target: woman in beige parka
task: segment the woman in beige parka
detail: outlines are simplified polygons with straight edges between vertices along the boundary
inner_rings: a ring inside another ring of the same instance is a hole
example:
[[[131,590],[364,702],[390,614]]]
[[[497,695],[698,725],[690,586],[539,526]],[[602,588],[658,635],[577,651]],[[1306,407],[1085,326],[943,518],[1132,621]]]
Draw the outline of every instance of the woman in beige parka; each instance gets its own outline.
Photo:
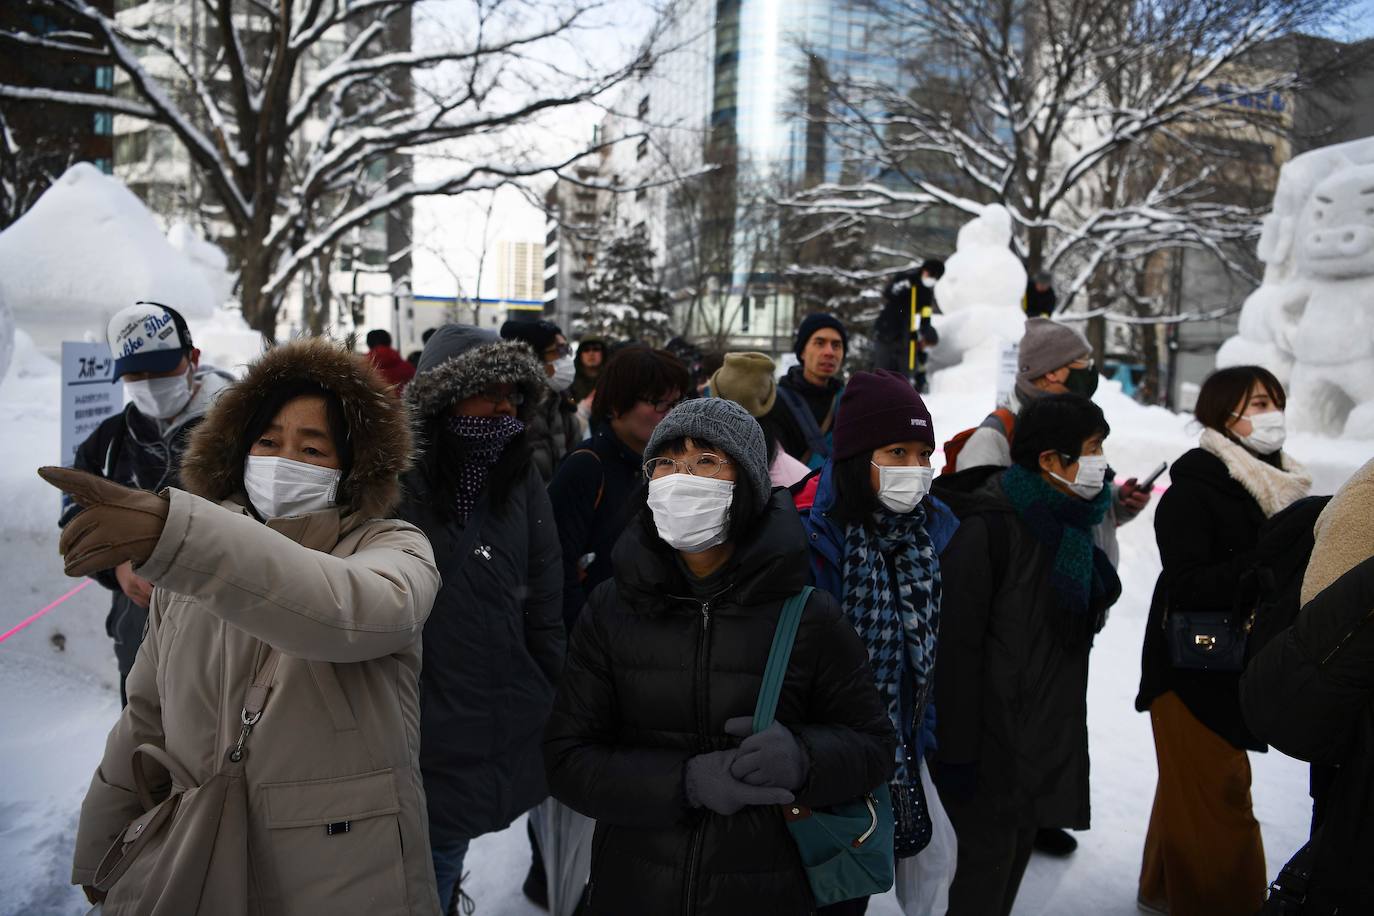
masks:
[[[94,874],[110,846],[142,812],[133,771],[133,751],[145,743],[163,749],[199,785],[212,776],[239,734],[244,697],[272,647],[280,658],[259,720],[247,738],[242,770],[247,800],[247,871],[241,893],[199,898],[198,913],[304,914],[438,914],[418,760],[420,636],[439,583],[429,542],[414,526],[388,517],[399,499],[398,477],[410,460],[410,435],[403,407],[364,360],[325,340],[291,342],[265,354],[216,402],[190,444],[181,473],[186,489],[149,494],[82,479],[80,472],[45,469],[44,475],[90,506],[62,539],[69,575],[120,552],[154,585],[148,632],[128,681],[129,701],[112,733],[81,810],[72,880],[100,900]],[[133,869],[109,889],[105,914],[142,913],[157,888],[121,886],[138,874]]]

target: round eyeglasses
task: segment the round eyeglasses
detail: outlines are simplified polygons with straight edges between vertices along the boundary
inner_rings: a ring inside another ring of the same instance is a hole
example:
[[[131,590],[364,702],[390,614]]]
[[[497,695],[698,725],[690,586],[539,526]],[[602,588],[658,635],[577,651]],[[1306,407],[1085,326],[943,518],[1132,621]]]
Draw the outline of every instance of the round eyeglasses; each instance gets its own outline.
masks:
[[[666,457],[660,457],[648,460],[643,465],[644,476],[650,480],[661,478],[674,473],[685,473],[693,476],[713,478],[718,476],[724,466],[731,463],[729,460],[711,453],[703,453],[694,457],[680,460]]]

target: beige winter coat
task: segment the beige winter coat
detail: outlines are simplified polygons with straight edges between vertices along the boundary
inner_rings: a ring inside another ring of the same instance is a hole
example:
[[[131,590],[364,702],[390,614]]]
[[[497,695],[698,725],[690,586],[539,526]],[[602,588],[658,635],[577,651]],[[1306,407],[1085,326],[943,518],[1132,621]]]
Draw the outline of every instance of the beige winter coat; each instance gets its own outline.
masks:
[[[1328,586],[1363,561],[1374,555],[1374,459],[1359,469],[1340,489],[1319,517],[1315,527],[1316,541],[1302,584],[1301,600],[1304,605]]]
[[[206,780],[237,735],[244,692],[253,678],[264,643],[283,654],[261,720],[248,739],[244,774],[249,808],[248,911],[257,914],[438,914],[418,758],[420,635],[440,582],[429,543],[418,528],[373,514],[396,494],[393,466],[408,460],[409,439],[397,404],[369,372],[329,387],[341,395],[351,428],[372,432],[355,458],[348,505],[300,517],[259,522],[241,507],[243,497],[220,499],[235,483],[233,468],[241,460],[233,438],[269,388],[282,380],[270,371],[305,365],[307,377],[332,380],[357,368],[341,352],[294,344],[270,352],[215,408],[193,442],[189,485],[219,502],[171,489],[168,520],[157,546],[136,572],[155,584],[148,631],[128,682],[129,703],[109,738],[81,811],[72,881],[91,885],[97,864],[119,832],[139,813],[130,756],[139,743],[161,744],[198,782]],[[371,400],[374,386],[388,401]]]

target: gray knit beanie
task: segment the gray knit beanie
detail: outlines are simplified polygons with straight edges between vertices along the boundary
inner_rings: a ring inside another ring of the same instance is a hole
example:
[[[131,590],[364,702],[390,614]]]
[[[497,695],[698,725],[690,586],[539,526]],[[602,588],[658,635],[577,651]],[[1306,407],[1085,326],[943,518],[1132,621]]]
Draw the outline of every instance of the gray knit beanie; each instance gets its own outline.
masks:
[[[769,502],[772,487],[767,451],[762,430],[757,420],[735,402],[721,398],[704,398],[685,401],[669,412],[655,429],[643,453],[644,461],[660,456],[664,443],[683,438],[709,442],[723,450],[727,456],[749,480],[754,489],[755,512],[762,512]]]
[[[1028,384],[1034,380],[1092,354],[1092,347],[1084,335],[1075,329],[1046,318],[1037,317],[1026,320],[1024,333],[1019,346],[1017,381]]]

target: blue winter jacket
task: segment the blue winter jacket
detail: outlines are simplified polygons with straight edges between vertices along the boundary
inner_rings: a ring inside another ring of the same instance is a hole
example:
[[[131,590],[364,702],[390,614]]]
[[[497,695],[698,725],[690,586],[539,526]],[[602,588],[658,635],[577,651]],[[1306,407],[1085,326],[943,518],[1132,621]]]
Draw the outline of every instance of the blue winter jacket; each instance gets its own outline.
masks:
[[[820,472],[820,479],[812,508],[801,513],[808,536],[811,557],[810,570],[811,585],[831,593],[843,606],[843,571],[844,527],[830,519],[829,514],[835,503],[835,489],[833,481],[833,462],[827,460]],[[937,552],[942,554],[959,527],[959,520],[945,504],[932,495],[927,495],[923,503],[927,515],[925,526]],[[936,709],[933,700],[927,706],[920,733],[916,738],[916,754],[918,759],[935,748]],[[899,734],[904,743],[910,739],[909,735]]]

